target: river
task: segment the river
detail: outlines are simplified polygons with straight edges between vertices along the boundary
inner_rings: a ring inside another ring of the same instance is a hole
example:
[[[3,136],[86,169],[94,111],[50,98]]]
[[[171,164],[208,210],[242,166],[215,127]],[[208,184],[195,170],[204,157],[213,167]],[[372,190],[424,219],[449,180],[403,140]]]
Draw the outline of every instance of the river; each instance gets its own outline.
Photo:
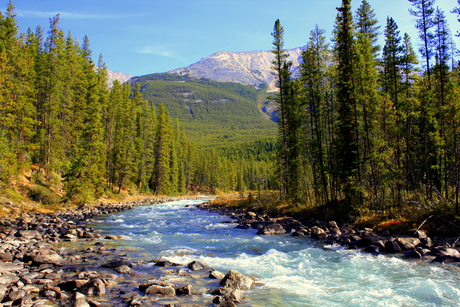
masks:
[[[91,226],[104,235],[109,234],[121,235],[123,239],[116,243],[131,259],[136,260],[160,258],[183,264],[196,260],[224,273],[231,269],[256,278],[265,285],[243,293],[251,301],[241,306],[408,306],[460,306],[460,268],[455,265],[432,264],[421,261],[408,260],[384,255],[372,255],[353,250],[324,250],[316,240],[286,235],[268,236],[257,236],[255,230],[236,229],[235,225],[220,222],[230,219],[221,215],[187,207],[206,201],[194,199],[177,201],[156,205],[138,207],[132,210],[105,216]]]

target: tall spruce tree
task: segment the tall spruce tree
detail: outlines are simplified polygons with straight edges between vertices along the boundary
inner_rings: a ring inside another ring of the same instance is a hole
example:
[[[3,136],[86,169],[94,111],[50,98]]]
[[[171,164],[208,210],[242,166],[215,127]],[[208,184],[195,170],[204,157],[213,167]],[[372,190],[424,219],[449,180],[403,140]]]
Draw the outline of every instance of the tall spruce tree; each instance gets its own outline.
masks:
[[[353,77],[354,73],[355,45],[353,34],[354,27],[350,0],[343,0],[342,5],[338,10],[340,14],[337,20],[337,33],[335,39],[337,66],[337,101],[338,123],[336,147],[338,162],[338,177],[340,178],[345,199],[344,203],[347,210],[350,210],[359,203],[361,199],[360,194],[356,188],[357,182],[361,176],[360,171],[360,158],[358,134],[357,102],[355,95],[355,87]]]
[[[173,140],[173,129],[170,117],[169,112],[161,102],[158,108],[157,127],[154,153],[155,155],[155,162],[151,179],[151,188],[157,195],[170,193],[171,189],[171,167]]]
[[[329,183],[329,176],[330,170],[328,153],[329,153],[330,136],[327,132],[327,119],[330,108],[327,97],[327,66],[330,60],[330,52],[324,35],[325,31],[316,26],[316,28],[310,32],[310,39],[302,55],[301,71],[304,88],[304,94],[308,112],[307,131],[306,139],[309,140],[307,150],[309,159],[308,163],[312,165],[314,186],[315,186],[316,203],[327,203],[332,198]]]
[[[35,94],[34,79],[33,55],[28,52],[24,52],[25,46],[24,40],[18,36],[18,29],[14,7],[10,0],[5,17],[0,12],[0,121],[0,126],[3,131],[3,136],[8,144],[8,146],[15,156],[14,162],[10,165],[14,174],[30,163],[29,156],[29,152],[33,146],[32,143],[32,138],[34,134],[35,116],[35,109],[33,103],[33,99]]]
[[[288,193],[289,181],[289,176],[288,171],[289,167],[288,150],[288,145],[286,121],[286,112],[288,95],[287,90],[291,81],[290,78],[291,77],[289,69],[291,65],[287,60],[288,55],[284,49],[284,29],[281,24],[279,19],[276,20],[272,34],[273,40],[273,53],[275,58],[273,62],[272,62],[279,92],[275,99],[278,103],[279,123],[279,150],[278,154],[279,164],[279,170],[278,170],[280,181],[280,188],[282,196],[286,197]]]
[[[355,19],[356,31],[365,35],[366,38],[368,39],[372,46],[372,52],[375,57],[378,53],[381,49],[380,45],[378,45],[379,33],[380,26],[378,25],[378,21],[375,17],[374,11],[367,0],[362,0],[360,7],[357,9]]]

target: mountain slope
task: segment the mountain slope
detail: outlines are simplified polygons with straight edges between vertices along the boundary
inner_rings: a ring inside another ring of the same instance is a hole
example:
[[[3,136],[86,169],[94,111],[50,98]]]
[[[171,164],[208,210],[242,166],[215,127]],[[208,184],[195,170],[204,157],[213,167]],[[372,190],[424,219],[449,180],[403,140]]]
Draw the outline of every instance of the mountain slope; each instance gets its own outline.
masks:
[[[269,120],[259,108],[259,104],[266,96],[265,91],[259,91],[253,87],[231,82],[219,82],[171,74],[154,74],[132,78],[131,82],[140,84],[145,99],[157,106],[162,103],[166,106],[172,118],[178,118],[192,140],[196,143],[202,145],[216,145],[224,143],[253,140],[276,135],[276,123]]]
[[[274,91],[276,88],[274,73],[272,69],[274,57],[272,51],[250,51],[248,52],[219,52],[204,58],[190,66],[169,71],[168,73],[195,78],[203,78],[220,82],[234,82],[261,88],[266,87],[268,91]],[[302,48],[298,47],[287,51],[289,55],[288,61],[293,62],[293,75],[296,76],[298,72],[299,63],[301,59]]]
[[[113,83],[116,79],[117,80],[121,83],[123,83],[129,80],[134,76],[126,73],[123,73],[116,71],[107,70],[107,77],[108,81],[107,82],[110,89],[113,85]]]

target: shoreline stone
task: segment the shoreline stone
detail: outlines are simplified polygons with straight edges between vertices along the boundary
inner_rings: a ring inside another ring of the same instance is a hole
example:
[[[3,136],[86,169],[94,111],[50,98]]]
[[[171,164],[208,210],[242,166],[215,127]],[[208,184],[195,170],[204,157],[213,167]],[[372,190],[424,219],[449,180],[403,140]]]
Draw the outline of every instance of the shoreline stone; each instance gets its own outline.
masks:
[[[370,228],[358,229],[347,224],[339,225],[334,221],[324,221],[312,220],[303,223],[290,217],[271,217],[265,212],[254,212],[253,209],[233,208],[212,204],[208,202],[196,206],[200,209],[221,214],[237,220],[236,228],[250,228],[257,229],[257,235],[276,235],[288,233],[294,236],[302,236],[320,241],[325,249],[333,249],[337,246],[352,249],[359,249],[364,252],[375,254],[381,254],[402,256],[408,259],[418,259],[440,263],[457,263],[460,267],[460,249],[455,247],[437,246],[424,230],[419,229],[409,230],[405,235],[391,234],[387,231],[377,232]],[[232,221],[224,221],[224,223],[232,223]]]
[[[103,238],[87,225],[97,216],[133,209],[134,207],[176,200],[171,198],[165,199],[147,198],[134,202],[115,204],[102,204],[91,206],[83,206],[79,208],[53,213],[23,213],[18,220],[0,219],[0,306],[46,306],[50,304],[60,306],[96,307],[113,301],[113,305],[140,306],[150,301],[155,305],[162,304],[161,298],[170,298],[177,302],[189,302],[202,300],[204,305],[211,303],[203,294],[212,291],[223,277],[211,268],[197,261],[184,265],[163,260],[156,263],[158,274],[175,277],[173,282],[163,281],[169,285],[153,284],[144,289],[146,296],[142,296],[141,286],[135,286],[144,275],[142,271],[143,263],[135,264],[115,249],[109,247],[109,241],[118,240],[120,236],[114,235]],[[205,279],[210,288],[194,290],[192,281],[198,278]],[[68,249],[55,244],[62,242],[77,245]],[[82,246],[83,250],[78,250],[78,246]],[[224,296],[221,301],[227,302]],[[131,294],[127,295],[125,288]]]

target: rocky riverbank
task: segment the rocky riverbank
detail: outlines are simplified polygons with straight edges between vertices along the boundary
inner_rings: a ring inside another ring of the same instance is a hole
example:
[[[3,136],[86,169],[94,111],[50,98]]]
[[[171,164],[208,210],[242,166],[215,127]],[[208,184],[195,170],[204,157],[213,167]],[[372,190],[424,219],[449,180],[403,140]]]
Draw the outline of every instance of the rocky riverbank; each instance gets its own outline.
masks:
[[[256,285],[254,279],[232,270],[225,274],[216,271],[197,261],[187,264],[179,264],[161,260],[130,261],[114,243],[118,237],[114,234],[103,238],[87,225],[95,216],[128,210],[138,206],[166,202],[174,199],[148,199],[121,204],[103,204],[55,213],[25,213],[15,220],[5,219],[0,221],[0,306],[74,306],[78,307],[97,306],[234,306],[238,303],[246,303],[241,291],[251,289]]]
[[[431,238],[424,230],[418,229],[409,230],[404,235],[391,233],[387,230],[379,232],[369,228],[359,229],[347,224],[339,225],[334,221],[320,221],[311,219],[306,221],[301,221],[288,217],[278,217],[270,216],[263,212],[256,212],[241,208],[233,208],[207,203],[196,206],[201,209],[226,215],[236,221],[236,227],[245,229],[250,228],[257,229],[259,235],[271,235],[288,234],[316,239],[322,242],[325,249],[332,249],[340,247],[352,249],[359,249],[365,252],[376,254],[390,254],[413,259],[422,259],[428,261],[440,263],[460,263],[460,250],[457,245],[457,240],[437,237]]]

